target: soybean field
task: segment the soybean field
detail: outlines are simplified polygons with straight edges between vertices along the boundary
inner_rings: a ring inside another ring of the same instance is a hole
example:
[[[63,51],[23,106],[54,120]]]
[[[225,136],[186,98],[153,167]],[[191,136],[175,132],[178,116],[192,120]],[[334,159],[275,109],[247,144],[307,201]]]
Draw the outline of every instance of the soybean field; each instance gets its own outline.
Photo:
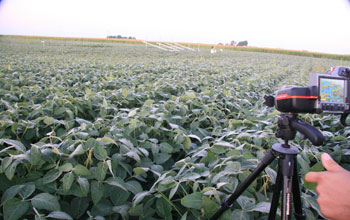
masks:
[[[285,85],[307,86],[309,72],[324,72],[330,67],[336,65],[350,65],[350,61],[224,49],[213,55],[207,47],[194,51],[168,52],[138,44],[57,39],[21,38],[1,36],[0,41],[0,209],[0,218],[7,220],[26,219],[142,219],[146,220],[167,219],[208,219],[219,209],[220,205],[254,169],[273,144],[281,141],[275,137],[278,111],[264,105],[264,95],[270,95]],[[291,143],[299,148],[300,152],[297,156],[303,203],[308,219],[323,219],[316,200],[317,195],[313,188],[304,184],[303,176],[310,170],[318,166],[321,152],[329,152],[344,168],[350,168],[349,129],[340,125],[338,117],[330,115],[300,114],[300,118],[317,127],[326,137],[325,145],[315,147],[307,140],[297,137]],[[220,219],[240,219],[245,220],[266,219],[269,210],[278,162],[274,161]]]

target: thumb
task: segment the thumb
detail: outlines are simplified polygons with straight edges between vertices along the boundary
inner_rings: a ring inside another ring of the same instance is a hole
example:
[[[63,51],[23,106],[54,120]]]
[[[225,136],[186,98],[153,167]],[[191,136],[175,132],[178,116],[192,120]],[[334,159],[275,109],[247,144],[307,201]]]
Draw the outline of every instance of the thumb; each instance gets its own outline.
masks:
[[[325,153],[323,153],[321,157],[322,163],[326,170],[329,171],[341,171],[345,169],[343,168],[333,160],[329,154]]]

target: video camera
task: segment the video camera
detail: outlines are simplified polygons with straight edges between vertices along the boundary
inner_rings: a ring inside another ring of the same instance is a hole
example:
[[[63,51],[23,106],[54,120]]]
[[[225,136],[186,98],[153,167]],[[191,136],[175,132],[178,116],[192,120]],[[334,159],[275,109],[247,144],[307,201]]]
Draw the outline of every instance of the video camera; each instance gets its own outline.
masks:
[[[276,92],[276,96],[265,96],[266,104],[271,107],[275,106],[278,111],[288,113],[320,113],[341,114],[340,123],[345,126],[350,126],[350,124],[346,124],[346,119],[350,112],[350,67],[340,66],[335,66],[325,73],[310,73],[309,83],[309,87],[285,86]]]

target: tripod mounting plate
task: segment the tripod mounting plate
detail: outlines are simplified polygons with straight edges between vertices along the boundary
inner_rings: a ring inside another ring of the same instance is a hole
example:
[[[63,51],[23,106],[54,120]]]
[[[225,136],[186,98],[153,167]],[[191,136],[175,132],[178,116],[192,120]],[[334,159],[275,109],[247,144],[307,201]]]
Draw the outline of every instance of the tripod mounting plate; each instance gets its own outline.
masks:
[[[281,143],[277,143],[272,146],[273,151],[274,151],[280,154],[295,155],[297,155],[299,152],[298,148],[292,145],[290,145],[283,143],[283,144]]]

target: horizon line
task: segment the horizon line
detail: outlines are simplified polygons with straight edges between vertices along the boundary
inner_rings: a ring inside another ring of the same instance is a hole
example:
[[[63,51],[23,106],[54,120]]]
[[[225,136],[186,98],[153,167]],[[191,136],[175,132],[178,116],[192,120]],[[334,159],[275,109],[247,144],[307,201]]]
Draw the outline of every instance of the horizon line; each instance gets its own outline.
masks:
[[[92,40],[115,41],[123,41],[136,42],[141,44],[143,42],[141,41],[151,42],[170,43],[174,42],[182,44],[186,44],[194,46],[211,46],[235,49],[252,49],[271,50],[271,53],[273,53],[273,50],[289,52],[302,53],[306,53],[311,55],[313,54],[326,55],[339,56],[350,57],[350,54],[342,54],[332,53],[320,52],[305,50],[283,49],[285,48],[270,48],[266,47],[250,46],[237,46],[221,44],[199,43],[186,42],[178,41],[160,41],[136,39],[118,38],[107,38],[107,35],[105,38],[93,37],[79,37],[57,36],[53,36],[31,35],[22,35],[4,34],[0,34],[0,36],[16,37],[25,38],[49,38],[55,39],[53,38],[64,39],[69,39],[76,40],[80,39],[87,40]]]

